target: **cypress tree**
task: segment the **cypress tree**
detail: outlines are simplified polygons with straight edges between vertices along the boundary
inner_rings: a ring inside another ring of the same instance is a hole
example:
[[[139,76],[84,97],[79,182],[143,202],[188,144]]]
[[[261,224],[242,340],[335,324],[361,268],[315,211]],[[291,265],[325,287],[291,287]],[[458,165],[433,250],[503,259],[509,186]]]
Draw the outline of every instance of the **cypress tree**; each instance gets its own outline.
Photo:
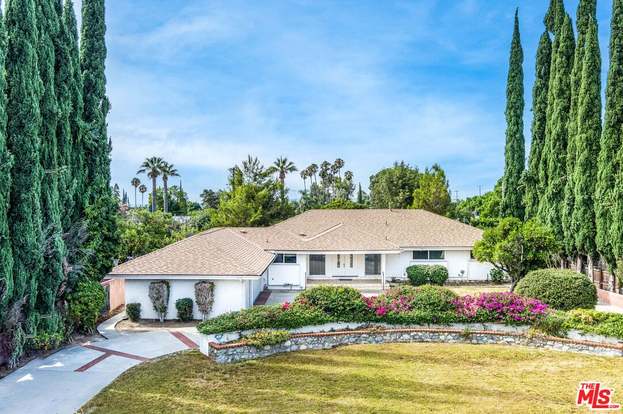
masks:
[[[519,28],[518,10],[516,10],[509,63],[509,69],[506,94],[507,98],[505,115],[507,124],[506,133],[505,158],[505,169],[502,181],[502,189],[501,212],[503,216],[513,216],[519,218],[523,218],[522,194],[520,190],[520,181],[524,170],[525,158],[525,145],[523,131],[524,94],[523,83],[523,52],[521,44]]]
[[[567,172],[566,177],[562,214],[562,218],[564,238],[564,246],[567,254],[574,256],[576,255],[575,237],[577,229],[573,227],[573,222],[572,218],[575,202],[574,203],[575,191],[575,165],[578,157],[577,146],[578,135],[579,97],[582,78],[582,72],[584,63],[585,43],[586,35],[590,20],[595,19],[596,9],[596,0],[580,0],[577,11],[576,20],[578,37],[575,51],[573,67],[571,75],[571,98],[569,118],[566,169]]]
[[[55,49],[53,40],[58,35],[59,23],[53,0],[37,0],[37,9],[38,41],[37,53],[39,74],[41,81],[39,108],[42,122],[40,130],[41,144],[40,149],[41,163],[44,174],[41,184],[41,207],[43,224],[42,232],[44,243],[44,264],[42,277],[39,283],[38,296],[38,307],[40,314],[47,316],[42,319],[45,330],[56,331],[61,328],[59,318],[55,316],[55,305],[58,288],[64,277],[64,267],[65,249],[62,237],[61,218],[59,202],[59,180],[58,145],[56,136],[58,120],[58,108],[56,96],[55,70]]]
[[[83,106],[82,91],[83,85],[80,64],[77,21],[72,0],[65,0],[62,17],[66,36],[63,40],[67,42],[66,46],[70,64],[64,67],[71,71],[67,83],[69,98],[68,118],[70,123],[71,145],[71,170],[70,175],[72,182],[73,207],[71,217],[65,219],[65,226],[69,220],[72,224],[83,218],[87,202],[86,185],[86,179],[87,175],[85,157],[86,150],[83,138],[83,128],[82,124]]]
[[[8,215],[11,180],[11,170],[13,163],[13,159],[7,148],[6,127],[7,118],[6,113],[6,79],[4,70],[0,70],[0,320],[5,315],[6,307],[13,294],[13,262],[11,245],[9,237],[9,230]],[[4,68],[6,58],[7,42],[6,34],[4,24],[4,19],[0,12],[0,68]]]
[[[41,86],[36,55],[37,39],[36,9],[34,0],[9,0],[6,7],[6,25],[8,36],[8,43],[6,64],[7,82],[7,140],[9,149],[14,157],[12,175],[9,217],[9,228],[12,240],[14,285],[13,298],[18,301],[27,296],[26,313],[28,317],[27,331],[33,331],[36,320],[34,309],[37,297],[37,286],[42,276],[43,259],[42,252],[42,223],[40,198],[42,174],[40,159],[40,122],[39,101]]]
[[[623,0],[614,0],[613,5],[609,48],[610,52],[610,59],[605,98],[606,99],[604,125],[600,143],[600,151],[598,159],[598,167],[595,203],[597,237],[596,239],[598,251],[611,266],[615,265],[615,244],[620,252],[621,228],[622,223],[615,217],[621,217],[623,209],[619,201],[623,195],[623,190],[619,173],[620,169],[620,163],[617,157],[622,144],[621,135],[623,128]],[[612,213],[617,212],[616,216]]]
[[[568,122],[570,103],[570,80],[574,54],[574,36],[570,17],[566,14],[560,30],[560,35],[555,37],[548,95],[548,107],[546,125],[546,137],[541,162],[541,168],[545,168],[544,172],[546,176],[544,196],[539,200],[538,218],[552,229],[558,240],[564,240],[561,216],[564,199],[564,191],[566,176],[566,153],[568,137]]]
[[[545,138],[548,87],[549,83],[551,58],[551,41],[548,33],[546,30],[541,37],[537,51],[535,69],[535,81],[532,92],[532,110],[533,116],[531,132],[532,137],[528,165],[524,181],[525,192],[524,196],[525,212],[526,218],[531,218],[535,216],[538,209],[539,195],[543,189],[539,182],[539,166]]]
[[[70,119],[72,105],[71,92],[73,78],[71,58],[69,54],[71,41],[63,15],[63,7],[62,0],[54,0],[54,10],[58,28],[53,39],[56,58],[55,63],[55,91],[58,109],[56,135],[58,148],[57,155],[57,161],[59,168],[58,181],[59,205],[62,206],[61,213],[61,220],[63,229],[69,229],[74,216],[75,198],[74,194],[76,185],[73,176],[73,157],[72,135]]]
[[[582,79],[578,99],[578,113],[576,142],[577,158],[573,174],[575,187],[574,192],[574,205],[571,228],[575,230],[574,239],[577,252],[594,257],[596,253],[595,236],[596,238],[594,200],[594,195],[597,175],[596,168],[596,162],[599,152],[599,142],[601,134],[601,61],[598,40],[597,22],[594,14],[595,9],[593,6],[593,13],[589,18],[585,42],[585,51],[583,55]],[[592,0],[594,7],[596,1]]]
[[[559,30],[564,21],[565,13],[564,4],[563,0],[550,0],[550,3],[548,9],[544,18],[544,23],[547,30],[556,36],[559,34]]]
[[[82,5],[82,27],[80,47],[80,64],[83,77],[83,118],[88,139],[86,140],[87,188],[91,202],[110,193],[110,150],[107,133],[106,118],[110,107],[106,92],[105,61],[107,52],[105,41],[105,9],[104,0],[85,0]]]
[[[87,173],[85,181],[85,190],[88,200],[86,215],[89,237],[88,248],[94,252],[86,266],[89,277],[98,280],[112,268],[112,261],[116,251],[118,236],[116,224],[117,205],[110,188],[110,154],[111,146],[107,136],[106,118],[110,107],[106,92],[105,62],[106,56],[105,31],[105,9],[104,0],[84,0],[82,4],[82,26],[80,46],[80,63],[83,79],[83,107],[85,162]]]

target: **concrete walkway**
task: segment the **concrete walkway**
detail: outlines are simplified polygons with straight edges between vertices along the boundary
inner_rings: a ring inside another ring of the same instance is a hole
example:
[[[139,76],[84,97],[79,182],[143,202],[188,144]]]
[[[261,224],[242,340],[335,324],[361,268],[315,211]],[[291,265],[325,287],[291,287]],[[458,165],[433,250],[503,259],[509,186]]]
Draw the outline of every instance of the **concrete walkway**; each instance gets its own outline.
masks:
[[[117,315],[117,321],[111,320],[97,328],[109,339],[104,339],[66,347],[43,359],[36,359],[4,378],[0,382],[0,413],[5,414],[21,413],[34,414],[56,414],[73,413],[122,373],[131,367],[144,361],[174,352],[196,347],[199,339],[197,331],[193,328],[186,328],[169,331],[137,332],[116,332],[114,326],[122,316]]]

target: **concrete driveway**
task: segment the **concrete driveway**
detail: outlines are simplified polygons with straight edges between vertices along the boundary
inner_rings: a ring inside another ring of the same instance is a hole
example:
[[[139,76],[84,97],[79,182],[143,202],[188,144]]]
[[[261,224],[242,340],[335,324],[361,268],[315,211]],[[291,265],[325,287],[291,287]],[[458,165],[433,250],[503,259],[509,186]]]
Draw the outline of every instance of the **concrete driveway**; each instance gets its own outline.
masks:
[[[110,338],[67,347],[45,358],[34,360],[6,377],[0,380],[0,413],[7,414],[19,413],[36,414],[57,414],[73,413],[118,376],[129,368],[144,361],[174,352],[196,347],[198,342],[198,334],[194,328],[185,328],[173,331],[161,331],[130,333],[120,333],[109,329],[111,322],[103,328]]]

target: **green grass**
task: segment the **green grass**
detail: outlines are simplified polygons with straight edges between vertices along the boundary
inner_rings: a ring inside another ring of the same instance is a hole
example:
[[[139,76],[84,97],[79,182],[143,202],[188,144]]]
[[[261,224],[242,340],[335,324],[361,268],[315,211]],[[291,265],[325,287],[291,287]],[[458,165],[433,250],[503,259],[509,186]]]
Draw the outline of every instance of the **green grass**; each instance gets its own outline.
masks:
[[[490,284],[492,285],[477,285],[469,286],[471,285],[459,286],[452,286],[450,285],[446,286],[460,296],[469,295],[475,295],[479,293],[486,292],[508,292],[511,286],[506,284],[498,285]]]
[[[426,412],[461,413],[503,412],[510,413],[577,412],[574,403],[576,388],[581,380],[597,380],[615,389],[615,402],[623,402],[623,358],[608,358],[526,348],[490,345],[422,344],[350,345],[326,351],[303,351],[229,365],[217,365],[196,351],[185,352],[137,366],[125,373],[82,408],[83,413],[194,413],[403,413]]]

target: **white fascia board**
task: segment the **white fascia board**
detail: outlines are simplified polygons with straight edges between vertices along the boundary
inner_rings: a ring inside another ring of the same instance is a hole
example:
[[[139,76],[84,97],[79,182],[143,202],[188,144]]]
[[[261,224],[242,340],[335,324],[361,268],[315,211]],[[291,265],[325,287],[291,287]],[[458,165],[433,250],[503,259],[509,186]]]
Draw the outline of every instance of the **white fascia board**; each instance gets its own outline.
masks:
[[[274,253],[301,254],[323,255],[328,254],[400,254],[402,250],[334,250],[312,251],[300,251],[278,250],[272,250],[269,252]]]
[[[430,250],[434,250],[455,251],[461,251],[472,250],[474,246],[455,246],[451,247],[433,246],[415,246],[413,247],[401,247],[402,251],[407,251]]]
[[[257,280],[261,278],[261,275],[242,275],[238,276],[206,275],[156,275],[158,274],[150,275],[124,274],[115,274],[113,275],[109,274],[105,277],[109,279],[120,279],[143,280],[159,279],[182,280],[207,280],[205,279],[214,280]]]

